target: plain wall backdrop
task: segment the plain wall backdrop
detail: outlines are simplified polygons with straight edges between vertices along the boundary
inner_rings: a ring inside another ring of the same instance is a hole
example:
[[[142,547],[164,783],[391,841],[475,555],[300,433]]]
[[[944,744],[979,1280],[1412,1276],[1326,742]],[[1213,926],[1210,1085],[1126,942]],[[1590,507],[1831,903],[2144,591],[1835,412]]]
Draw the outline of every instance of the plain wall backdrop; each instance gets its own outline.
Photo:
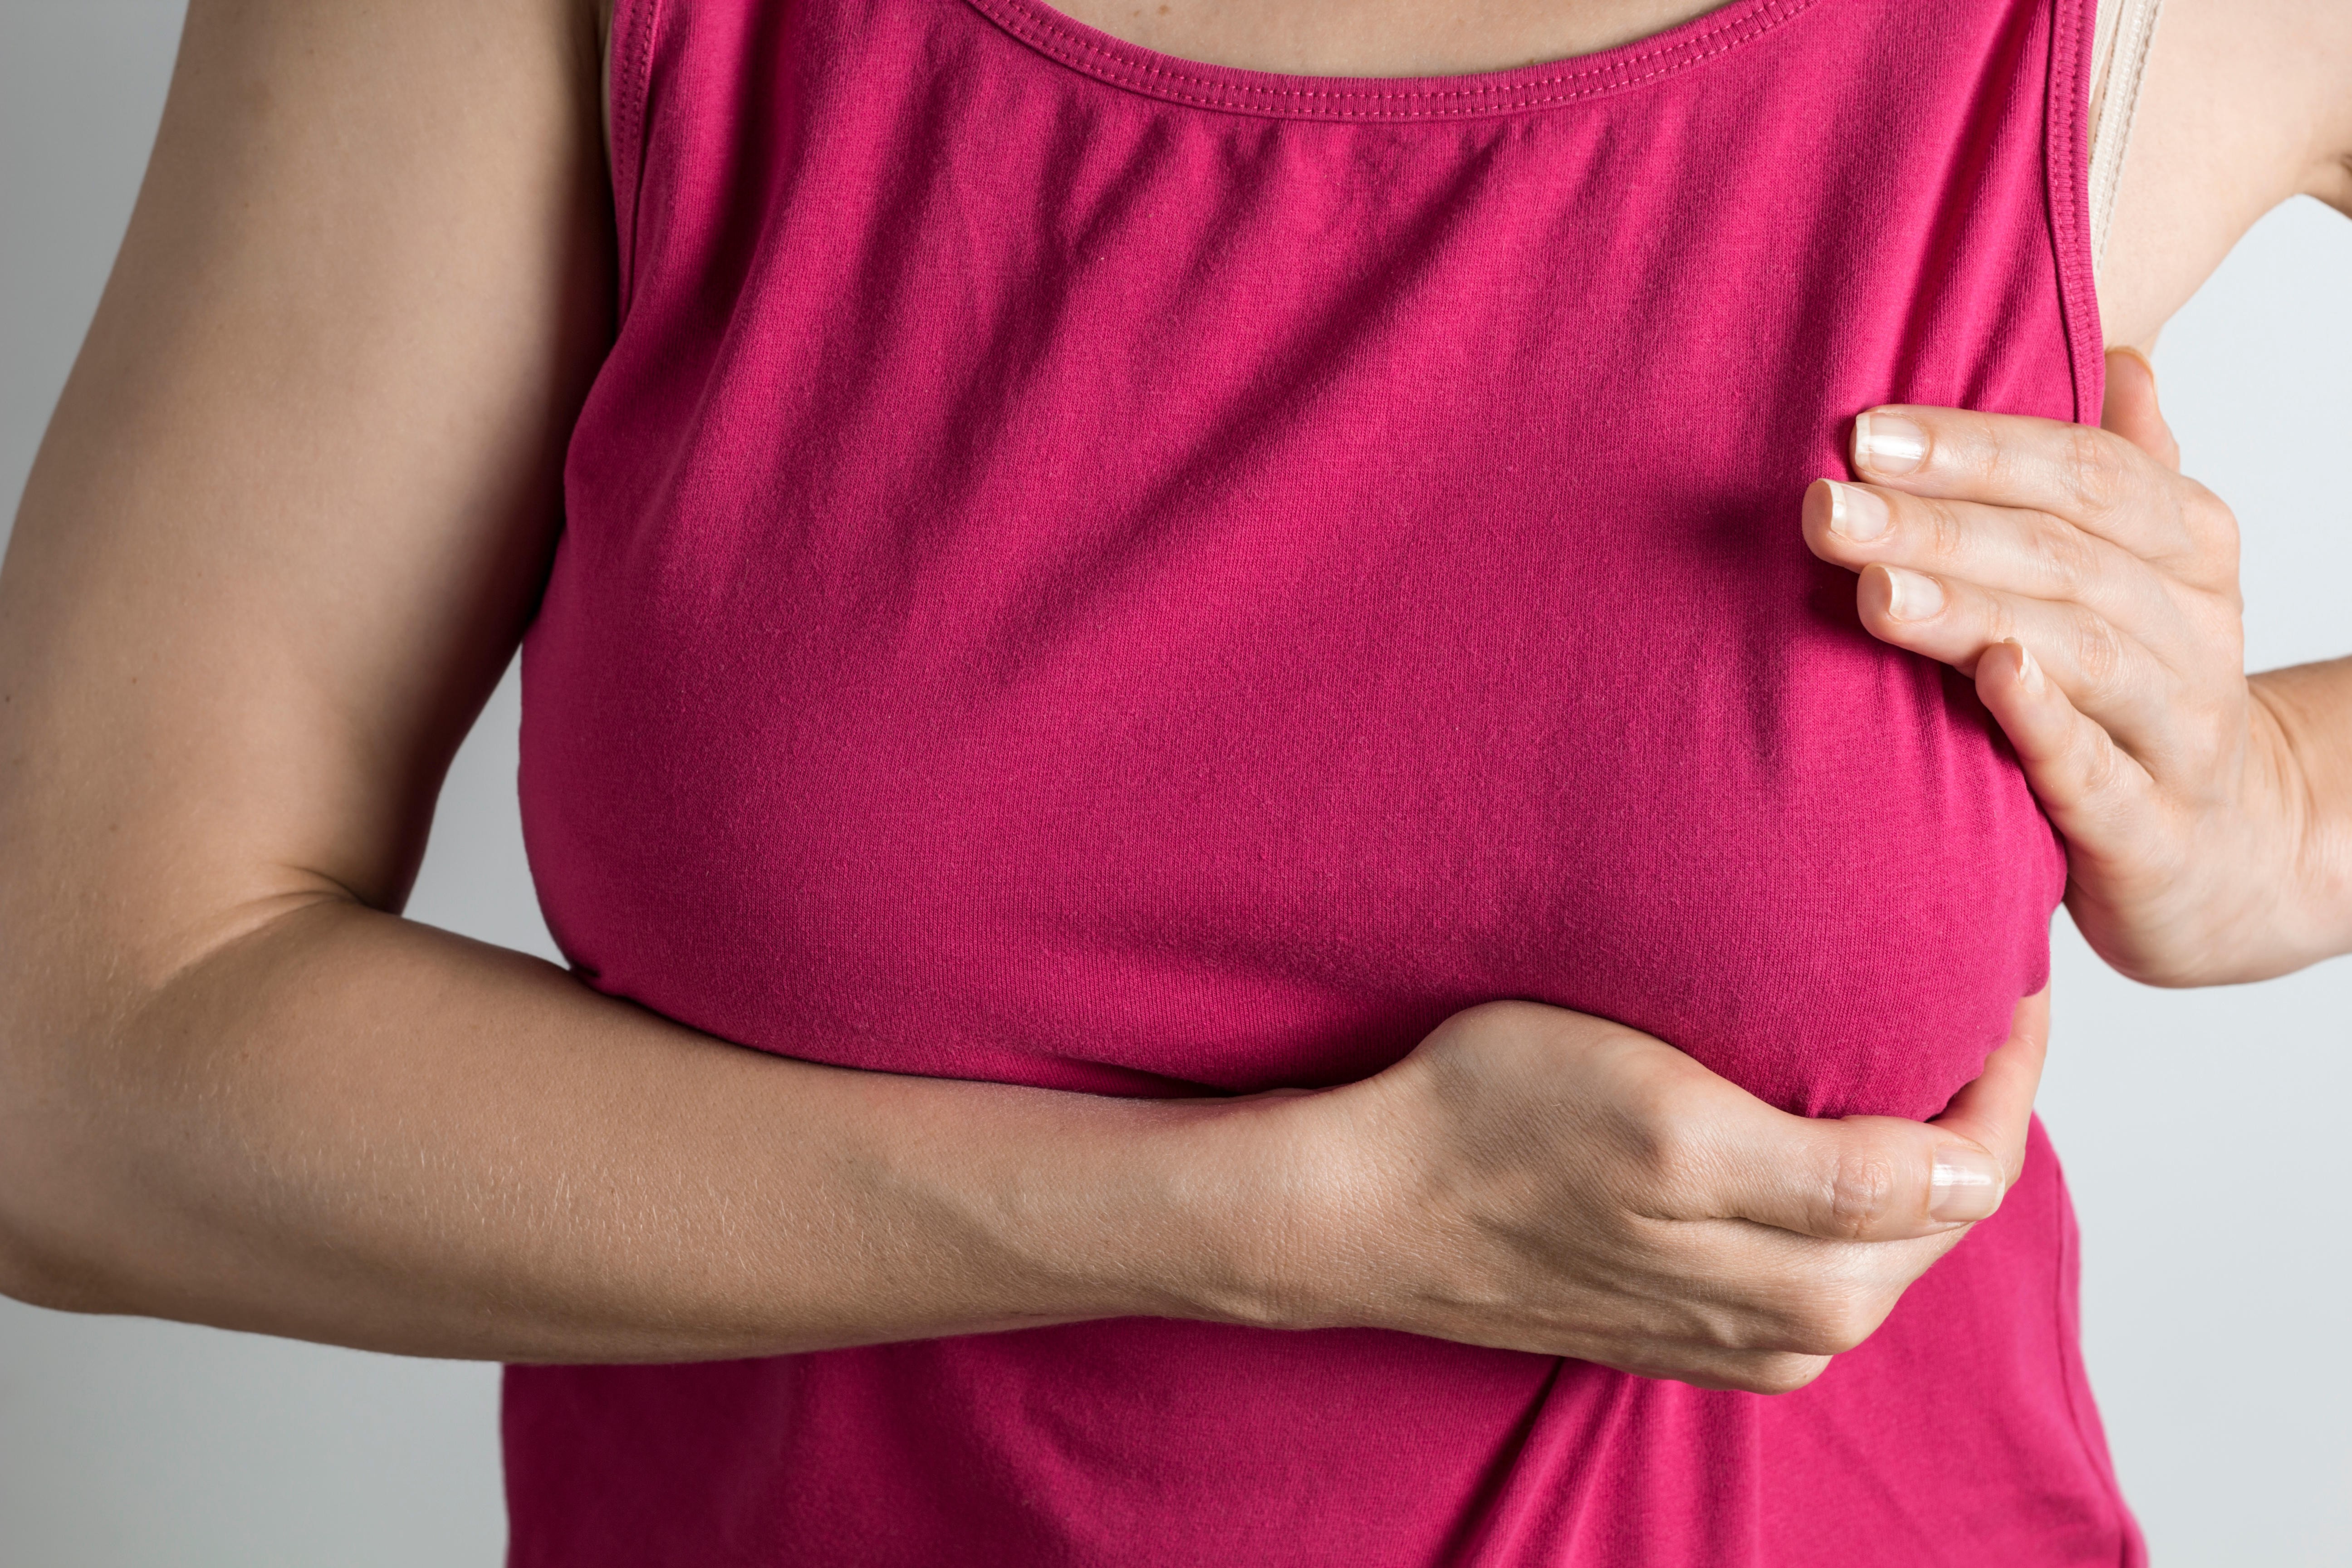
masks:
[[[2352,1565],[2352,1220],[2347,1220],[2344,1117],[2352,1101],[2352,960],[2254,986],[2182,993],[2141,989],[2104,969],[2060,916],[2056,930],[2056,1032],[2041,1107],[2065,1160],[2084,1225],[2087,1355],[2124,1482],[2162,1567]],[[495,1368],[410,1361],[143,1321],[72,1318],[0,1301],[0,1568],[489,1568],[502,1560]],[[2303,200],[2266,219],[2168,331],[2158,359],[2168,408],[2193,472],[2235,506],[2243,523],[2250,668],[2352,652],[2352,503],[2344,486],[2352,443],[2352,224]],[[0,495],[9,515],[120,241],[161,108],[182,13],[180,0],[0,0]],[[553,958],[527,878],[515,803],[517,693],[509,675],[451,772],[412,916]]]

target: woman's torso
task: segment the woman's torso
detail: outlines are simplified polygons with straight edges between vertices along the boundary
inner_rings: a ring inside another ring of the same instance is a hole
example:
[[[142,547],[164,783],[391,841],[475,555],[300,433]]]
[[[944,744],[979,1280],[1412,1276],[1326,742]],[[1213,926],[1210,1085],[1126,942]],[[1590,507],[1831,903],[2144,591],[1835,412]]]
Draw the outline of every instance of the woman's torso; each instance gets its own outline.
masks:
[[[1658,1035],[1791,1111],[1933,1114],[2002,1037],[2012,1003],[2042,982],[2063,858],[1966,684],[1861,632],[1845,577],[1805,552],[1796,506],[1861,407],[1898,399],[2075,418],[2099,396],[2079,147],[2089,5],[2074,0],[1748,0],[1608,55],[1469,79],[1317,81],[1198,67],[1121,44],[1024,0],[632,0],[616,17],[614,112],[626,316],[572,450],[566,535],[526,658],[526,827],[551,928],[598,985],[740,1043],[856,1067],[1146,1095],[1339,1082],[1378,1070],[1460,1005],[1515,995],[1614,1017]],[[518,1561],[1724,1563],[2116,1562],[2128,1540],[2073,1357],[2065,1203],[2045,1146],[2025,1187],[1813,1390],[1776,1403],[1376,1331],[1295,1336],[1139,1320],[694,1369],[518,1371],[509,1389]]]

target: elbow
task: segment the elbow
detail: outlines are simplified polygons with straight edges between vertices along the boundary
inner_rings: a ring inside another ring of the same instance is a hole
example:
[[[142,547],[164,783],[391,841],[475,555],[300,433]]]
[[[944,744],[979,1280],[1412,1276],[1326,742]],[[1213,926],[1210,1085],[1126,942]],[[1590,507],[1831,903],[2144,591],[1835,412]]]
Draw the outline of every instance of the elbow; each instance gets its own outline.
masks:
[[[37,1027],[29,1017],[19,973],[0,979],[13,994],[0,994],[0,1295],[37,1307],[76,1311],[111,1311],[90,1247],[89,1205],[71,1201],[77,1189],[88,1194],[86,1140],[75,1131],[89,1125],[63,1092],[50,1030]]]
[[[58,1246],[58,1237],[71,1235],[47,1198],[51,1183],[44,1179],[43,1167],[55,1170],[56,1152],[38,1131],[26,1125],[31,1119],[6,1086],[0,1090],[0,1295],[26,1304],[60,1310],[97,1310],[88,1281],[74,1266],[71,1246]]]
[[[0,1033],[0,1295],[30,1305],[59,1310],[100,1311],[109,1310],[96,1288],[95,1271],[74,1240],[88,1216],[70,1214],[59,1200],[72,1187],[70,1151],[66,1147],[65,1119],[43,1097],[27,1091],[24,1062],[13,1057],[18,1044]]]
[[[0,1296],[31,1306],[63,1311],[98,1312],[109,1310],[85,1280],[76,1279],[72,1270],[13,1232],[13,1227],[0,1222]]]
[[[132,1310],[108,1283],[89,1214],[70,1212],[55,1200],[55,1184],[26,1173],[26,1163],[43,1159],[48,1151],[26,1148],[17,1117],[0,1112],[0,1128],[10,1147],[0,1158],[0,1295],[25,1304],[61,1311],[108,1313]]]
[[[0,1295],[40,1308],[88,1313],[153,1313],[173,1297],[174,1230],[166,1208],[177,1187],[192,1121],[186,1082],[167,1043],[150,1026],[170,968],[153,944],[67,899],[34,897],[34,879],[0,866]]]

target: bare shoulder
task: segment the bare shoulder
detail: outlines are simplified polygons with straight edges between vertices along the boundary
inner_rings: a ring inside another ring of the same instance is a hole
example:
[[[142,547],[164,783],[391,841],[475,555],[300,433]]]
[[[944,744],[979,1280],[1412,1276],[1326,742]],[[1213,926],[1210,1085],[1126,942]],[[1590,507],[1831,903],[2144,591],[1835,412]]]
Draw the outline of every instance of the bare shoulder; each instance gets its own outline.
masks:
[[[2101,304],[2109,342],[2147,345],[2259,217],[2292,196],[2307,193],[2352,214],[2352,6],[2342,0],[2165,0],[2148,60],[2101,280]]]

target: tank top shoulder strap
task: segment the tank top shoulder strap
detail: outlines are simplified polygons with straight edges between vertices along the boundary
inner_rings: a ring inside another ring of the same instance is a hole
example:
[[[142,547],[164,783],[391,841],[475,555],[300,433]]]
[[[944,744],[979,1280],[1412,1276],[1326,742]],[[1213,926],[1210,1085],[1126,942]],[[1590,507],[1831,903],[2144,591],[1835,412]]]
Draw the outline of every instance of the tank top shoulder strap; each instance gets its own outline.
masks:
[[[625,315],[633,281],[636,205],[642,181],[645,121],[651,85],[653,47],[665,0],[613,0],[606,42],[606,100],[609,152],[619,252],[619,298]]]

